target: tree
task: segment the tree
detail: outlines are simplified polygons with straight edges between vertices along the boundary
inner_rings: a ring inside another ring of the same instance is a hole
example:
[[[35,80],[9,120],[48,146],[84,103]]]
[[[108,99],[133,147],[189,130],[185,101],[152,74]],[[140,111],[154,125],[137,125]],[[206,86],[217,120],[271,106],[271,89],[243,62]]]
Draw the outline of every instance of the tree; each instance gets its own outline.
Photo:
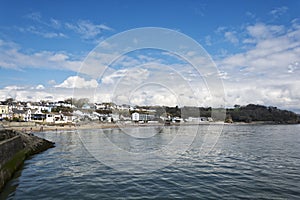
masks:
[[[68,104],[72,104],[74,100],[73,98],[67,98],[69,99],[65,99],[64,102]]]
[[[89,99],[87,98],[79,98],[81,99],[76,100],[78,99],[73,99],[73,101],[72,101],[74,106],[76,106],[78,108],[82,108],[84,104],[85,104],[89,103]]]
[[[61,112],[59,111],[64,112],[69,112],[69,113],[73,112],[73,109],[69,107],[59,106],[55,108],[52,108],[52,112]]]
[[[12,98],[7,98],[3,103],[7,105],[12,105],[12,104],[15,100]]]
[[[239,109],[227,109],[227,113],[231,116],[233,121],[242,122],[263,121],[267,122],[284,123],[298,123],[299,119],[299,117],[294,113],[289,111],[277,109],[276,107],[267,107],[262,105],[248,104],[250,105],[240,107]]]

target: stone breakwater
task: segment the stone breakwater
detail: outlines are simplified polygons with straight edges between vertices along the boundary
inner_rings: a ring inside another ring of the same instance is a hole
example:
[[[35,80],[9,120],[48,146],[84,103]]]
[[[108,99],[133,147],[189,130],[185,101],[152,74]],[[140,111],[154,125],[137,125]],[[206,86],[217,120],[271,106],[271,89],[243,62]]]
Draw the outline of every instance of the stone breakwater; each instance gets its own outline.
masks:
[[[15,172],[19,169],[27,158],[32,155],[39,153],[48,149],[54,147],[54,143],[41,138],[35,136],[17,132],[12,130],[8,130],[2,129],[4,130],[0,130],[0,192],[6,184],[6,182],[10,180]]]

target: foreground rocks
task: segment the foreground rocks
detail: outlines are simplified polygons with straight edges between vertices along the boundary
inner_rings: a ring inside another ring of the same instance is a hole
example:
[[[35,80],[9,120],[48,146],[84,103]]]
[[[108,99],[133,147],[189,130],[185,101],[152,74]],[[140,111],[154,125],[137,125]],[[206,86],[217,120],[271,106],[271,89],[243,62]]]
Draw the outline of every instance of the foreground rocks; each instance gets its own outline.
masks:
[[[12,130],[5,130],[1,129],[0,132],[0,190],[1,191],[6,183],[11,179],[13,175],[22,165],[27,158],[32,155],[39,153],[48,149],[54,147],[54,143],[38,137],[36,136],[30,135],[23,133],[16,132]]]

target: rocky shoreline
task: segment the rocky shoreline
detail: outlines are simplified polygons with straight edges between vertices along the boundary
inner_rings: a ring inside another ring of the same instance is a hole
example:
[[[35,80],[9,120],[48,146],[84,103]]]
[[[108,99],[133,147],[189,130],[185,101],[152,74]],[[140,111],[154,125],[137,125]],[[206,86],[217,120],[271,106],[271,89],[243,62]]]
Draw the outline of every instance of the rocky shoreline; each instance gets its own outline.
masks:
[[[49,141],[30,134],[23,133],[12,130],[1,129],[0,132],[0,165],[0,192],[4,188],[5,184],[12,178],[14,174],[23,164],[25,160],[29,157],[33,155],[44,151],[55,146],[55,144]]]

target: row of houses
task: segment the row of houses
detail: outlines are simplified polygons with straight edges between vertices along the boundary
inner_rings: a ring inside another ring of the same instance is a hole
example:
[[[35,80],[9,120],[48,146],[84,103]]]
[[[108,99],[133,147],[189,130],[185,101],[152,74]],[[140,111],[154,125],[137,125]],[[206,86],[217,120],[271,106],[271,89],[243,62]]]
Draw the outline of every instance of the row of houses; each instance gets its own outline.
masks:
[[[112,123],[121,121],[123,122],[134,123],[167,122],[180,123],[184,122],[191,123],[199,123],[212,121],[212,118],[199,117],[197,118],[189,117],[184,119],[179,117],[172,117],[164,113],[162,116],[158,115],[156,110],[152,107],[135,107],[128,105],[117,105],[113,103],[90,104],[86,103],[80,108],[78,108],[71,104],[66,102],[44,103],[29,103],[24,102],[22,103],[14,103],[3,105],[0,104],[0,120],[9,120],[30,122],[28,121],[54,124],[73,123],[81,121],[98,121]],[[63,108],[70,108],[68,111],[64,111],[57,109],[58,107]]]
[[[43,113],[41,109],[26,109],[20,110],[13,108],[10,113],[6,107],[0,106],[0,120],[12,120],[22,122],[30,122],[56,123],[70,123],[74,122],[76,118],[77,117],[70,113],[69,113],[55,112],[57,113],[52,112],[48,113],[49,112],[44,112]]]

